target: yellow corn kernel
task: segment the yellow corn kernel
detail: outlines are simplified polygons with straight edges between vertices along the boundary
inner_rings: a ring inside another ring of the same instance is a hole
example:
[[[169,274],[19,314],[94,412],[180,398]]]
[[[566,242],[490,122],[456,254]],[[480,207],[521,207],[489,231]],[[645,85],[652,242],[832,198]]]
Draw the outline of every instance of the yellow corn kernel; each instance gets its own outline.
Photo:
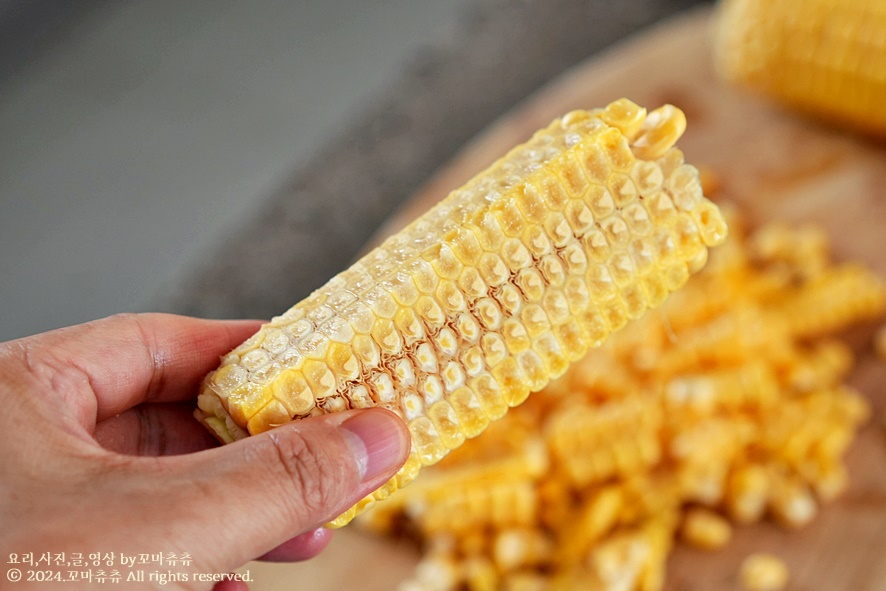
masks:
[[[491,561],[484,557],[475,555],[476,556],[470,556],[462,561],[461,565],[463,585],[470,591],[496,591],[500,579],[499,575]]]
[[[560,531],[562,525],[572,518],[571,501],[572,492],[565,479],[553,472],[538,484],[539,502],[539,520],[541,525],[552,531]]]
[[[602,538],[618,523],[624,502],[623,494],[620,488],[615,486],[609,486],[594,492],[584,503],[578,514],[574,518],[574,523],[562,529],[562,534],[559,544],[559,549],[556,556],[559,561],[566,564],[576,563],[588,552],[592,545]]]
[[[796,280],[809,280],[819,275],[829,265],[828,240],[824,229],[816,225],[809,225],[794,227],[779,223],[770,223],[754,233],[749,242],[749,255],[755,263],[772,267],[780,267],[790,271]]]
[[[681,431],[672,437],[668,451],[669,455],[675,458],[687,460],[687,464],[701,465],[718,464],[717,460],[731,453],[745,445],[753,435],[754,427],[749,421],[740,417],[732,417],[714,416],[708,420],[695,423],[687,421],[682,425]]]
[[[695,462],[693,458],[686,458],[677,473],[680,495],[685,500],[706,505],[718,505],[723,501],[725,494],[728,465],[723,461],[742,448],[738,447],[732,450],[727,450],[718,457],[711,458],[706,452],[701,461]]]
[[[396,591],[441,591],[432,583],[430,584],[423,581],[419,581],[414,578],[410,578],[402,581],[396,586]],[[446,591],[450,590],[442,590]]]
[[[882,33],[886,20],[886,5],[880,0],[784,0],[774,3],[767,0],[726,0],[721,4],[715,44],[717,63],[721,74],[728,79],[750,87],[782,103],[819,117],[826,121],[849,126],[869,135],[886,135],[886,116],[881,107],[886,91],[886,37]]]
[[[510,528],[499,531],[494,540],[492,552],[495,565],[503,572],[513,571],[525,567],[538,565],[548,560],[552,552],[552,542],[545,533],[540,530],[532,528]]]
[[[672,540],[674,533],[674,528],[670,519],[666,516],[660,518],[656,516],[650,519],[643,525],[642,532],[650,546],[650,553],[642,572],[638,586],[638,591],[661,591],[664,587],[665,581],[667,557],[672,547]]]
[[[783,561],[775,556],[759,553],[748,556],[742,563],[740,570],[740,578],[742,586],[745,591],[780,591],[786,587],[789,577],[789,570]]]
[[[424,499],[410,506],[410,515],[418,524],[422,531],[428,534],[443,532],[465,532],[481,525],[488,525],[497,527],[516,526],[530,526],[536,521],[537,505],[537,493],[530,480],[506,480],[498,482],[490,482],[481,488],[475,487],[462,490],[449,490],[449,494],[435,498],[433,502]]]
[[[641,471],[630,475],[621,482],[624,501],[618,522],[624,524],[645,524],[647,530],[652,531],[659,526],[666,526],[673,530],[678,522],[681,489],[680,489],[677,475],[665,472],[659,474]]]
[[[562,411],[553,413],[549,420],[548,437],[553,459],[559,463],[575,485],[582,486],[604,481],[614,475],[631,473],[643,466],[648,466],[657,462],[661,454],[660,445],[656,437],[649,434],[661,423],[662,417],[660,409],[630,399],[623,401],[615,401],[594,407],[588,406],[564,405]]]
[[[726,507],[730,517],[738,523],[750,523],[759,520],[765,512],[767,504],[769,485],[769,478],[765,467],[753,464],[748,464],[737,468],[731,475],[727,484]]]
[[[773,516],[783,525],[793,528],[798,528],[808,524],[814,518],[818,511],[818,506],[812,493],[804,483],[795,477],[787,476],[778,471],[771,471],[771,491],[769,501],[769,508]]]
[[[828,502],[834,500],[846,491],[849,485],[849,477],[846,468],[840,463],[838,458],[834,460],[814,463],[801,473],[808,481],[816,495],[823,502]]]
[[[502,591],[551,591],[552,587],[549,577],[539,573],[531,571],[510,573],[504,577]]]
[[[880,315],[886,308],[886,285],[884,281],[857,263],[832,268],[802,286],[794,293],[789,293],[766,308],[771,317],[780,317],[787,325],[789,331],[800,338],[828,333],[862,318]]]
[[[720,311],[707,320],[699,322],[695,314],[680,319],[675,312],[679,303],[679,310],[684,310],[690,302],[674,300],[667,305],[667,323],[663,328],[668,336],[668,341],[679,343],[678,347],[665,348],[659,355],[657,366],[660,371],[671,374],[681,373],[700,366],[740,364],[751,358],[758,358],[782,341],[784,322],[774,314],[768,314],[759,306],[742,305],[740,300],[728,309]]]
[[[666,383],[664,394],[670,410],[687,412],[693,415],[709,415],[719,411],[737,411],[744,408],[768,407],[777,399],[779,386],[778,379],[770,364],[763,360],[753,360],[739,366],[708,370],[703,373],[694,375],[680,374]]]
[[[697,170],[683,162],[673,145],[685,129],[685,116],[670,104],[649,113],[624,98],[602,109],[572,112],[542,130],[324,286],[261,329],[258,335],[226,356],[226,366],[207,376],[199,395],[197,416],[224,441],[259,433],[293,419],[351,408],[382,406],[402,415],[410,428],[414,455],[423,466],[434,464],[501,415],[566,370],[565,366],[663,298],[649,298],[643,285],[653,280],[664,286],[662,294],[678,289],[707,257],[707,247],[723,242],[727,228],[716,207],[703,197]],[[677,207],[673,217],[652,222],[642,200],[661,185]],[[649,245],[665,241],[675,249],[653,256],[641,270],[629,260],[631,241]],[[596,259],[595,245],[584,238],[597,231],[610,256]],[[548,297],[546,281],[554,269],[563,287]],[[394,477],[398,487],[414,477],[414,465],[408,477]],[[581,317],[594,319],[587,327],[574,328]],[[229,416],[240,427],[232,432],[225,429]],[[351,512],[334,524],[346,522]]]
[[[418,518],[426,512],[428,507],[438,503],[454,503],[451,490],[462,491],[484,490],[490,484],[499,485],[503,482],[525,481],[542,477],[548,469],[547,450],[538,439],[533,438],[523,442],[515,448],[516,453],[493,459],[453,467],[444,473],[433,473],[378,506],[368,514],[363,523],[367,528],[382,530],[389,529],[391,520],[395,519],[398,512],[407,509],[413,517]],[[476,446],[469,445],[464,448],[467,453]],[[486,433],[494,442],[496,433]],[[458,518],[455,523],[462,523],[464,519]],[[464,499],[463,495],[458,498]]]
[[[588,561],[595,576],[606,585],[606,589],[633,589],[638,585],[653,554],[653,549],[649,539],[644,536],[642,531],[633,530],[621,533],[606,540],[592,549]]]
[[[460,570],[459,566],[453,557],[446,553],[436,553],[424,557],[420,560],[411,579],[403,582],[398,587],[398,591],[450,591],[457,588],[460,581]]]
[[[691,508],[685,513],[680,532],[683,539],[695,547],[708,550],[719,549],[726,545],[731,538],[732,529],[728,521],[717,513],[701,508]]]
[[[854,356],[850,347],[845,343],[835,340],[822,340],[808,350],[803,350],[797,358],[791,360],[793,364],[788,371],[788,380],[792,388],[799,392],[807,392],[825,387],[836,386],[850,370],[854,362]]]

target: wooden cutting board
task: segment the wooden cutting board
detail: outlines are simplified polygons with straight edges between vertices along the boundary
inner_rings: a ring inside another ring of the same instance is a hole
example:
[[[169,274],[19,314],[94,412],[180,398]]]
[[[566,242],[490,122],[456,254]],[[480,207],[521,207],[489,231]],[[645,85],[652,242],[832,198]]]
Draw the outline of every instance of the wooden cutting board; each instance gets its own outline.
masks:
[[[755,220],[817,221],[830,232],[836,258],[861,260],[886,278],[886,148],[802,119],[717,81],[711,64],[710,11],[706,9],[675,18],[575,67],[498,121],[439,172],[419,194],[378,234],[387,236],[557,116],[577,108],[597,107],[624,96],[651,108],[667,102],[682,107],[688,118],[688,130],[679,144],[690,163],[713,170],[722,181],[720,192],[741,203]],[[826,506],[814,523],[799,531],[785,531],[766,523],[739,528],[727,549],[711,553],[679,546],[670,558],[667,591],[739,590],[736,574],[741,560],[752,551],[772,551],[787,561],[792,575],[790,591],[886,591],[886,363],[877,359],[870,348],[871,328],[858,334],[858,365],[850,381],[873,401],[874,415],[847,456],[853,485],[840,500]],[[392,589],[411,572],[417,557],[413,548],[344,528],[320,557],[305,563],[290,565],[249,564],[253,591],[308,589],[315,591],[354,589],[371,591]]]

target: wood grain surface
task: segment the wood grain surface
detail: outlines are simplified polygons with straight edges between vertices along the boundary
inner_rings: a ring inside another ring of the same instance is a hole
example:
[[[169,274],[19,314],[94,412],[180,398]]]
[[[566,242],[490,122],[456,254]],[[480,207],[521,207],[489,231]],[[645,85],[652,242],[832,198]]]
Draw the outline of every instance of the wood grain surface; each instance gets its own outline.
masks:
[[[861,260],[886,278],[886,147],[841,133],[820,122],[807,121],[717,81],[712,68],[710,45],[711,11],[702,9],[668,21],[567,72],[489,128],[441,171],[378,235],[388,235],[554,118],[572,109],[602,106],[622,95],[650,108],[669,102],[684,109],[689,128],[679,144],[692,164],[713,170],[722,182],[719,194],[739,202],[754,220],[814,221],[826,228],[832,239],[836,258]],[[727,549],[708,553],[679,545],[670,558],[667,591],[739,590],[736,574],[741,560],[752,551],[772,551],[787,561],[791,571],[790,591],[886,591],[886,363],[877,359],[871,349],[872,326],[854,330],[850,336],[858,354],[858,364],[849,381],[870,399],[874,408],[873,420],[865,427],[847,456],[852,482],[849,492],[825,508],[812,524],[799,531],[786,531],[767,523],[740,527]],[[369,536],[352,527],[338,532],[327,552],[310,562],[293,565],[248,564],[255,591],[293,589],[331,590],[358,589],[369,591],[391,589],[411,571],[417,556],[413,548]]]

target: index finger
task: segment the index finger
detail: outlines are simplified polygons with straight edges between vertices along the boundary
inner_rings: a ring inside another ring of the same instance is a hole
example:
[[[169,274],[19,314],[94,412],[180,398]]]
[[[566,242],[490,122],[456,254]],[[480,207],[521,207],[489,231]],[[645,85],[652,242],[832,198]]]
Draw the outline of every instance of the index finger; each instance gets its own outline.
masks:
[[[68,404],[81,408],[95,408],[94,422],[116,415],[142,402],[171,402],[195,397],[200,380],[219,363],[220,356],[228,352],[258,330],[262,322],[253,320],[235,321],[208,320],[165,314],[123,314],[88,323],[54,331],[9,343],[21,350],[26,371],[44,387],[63,396]]]

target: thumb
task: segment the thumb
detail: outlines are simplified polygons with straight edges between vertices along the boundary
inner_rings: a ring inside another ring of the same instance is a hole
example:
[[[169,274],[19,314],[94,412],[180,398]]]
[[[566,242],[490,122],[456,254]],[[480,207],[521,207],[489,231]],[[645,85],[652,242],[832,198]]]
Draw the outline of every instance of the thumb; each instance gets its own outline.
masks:
[[[410,440],[406,425],[392,412],[381,408],[329,414],[293,422],[229,445],[187,456],[180,456],[183,465],[174,470],[190,483],[192,505],[177,529],[183,547],[205,548],[208,565],[221,569],[235,568],[301,533],[313,530],[337,516],[392,477],[405,461],[409,452]],[[212,548],[206,548],[206,540],[213,540]]]

